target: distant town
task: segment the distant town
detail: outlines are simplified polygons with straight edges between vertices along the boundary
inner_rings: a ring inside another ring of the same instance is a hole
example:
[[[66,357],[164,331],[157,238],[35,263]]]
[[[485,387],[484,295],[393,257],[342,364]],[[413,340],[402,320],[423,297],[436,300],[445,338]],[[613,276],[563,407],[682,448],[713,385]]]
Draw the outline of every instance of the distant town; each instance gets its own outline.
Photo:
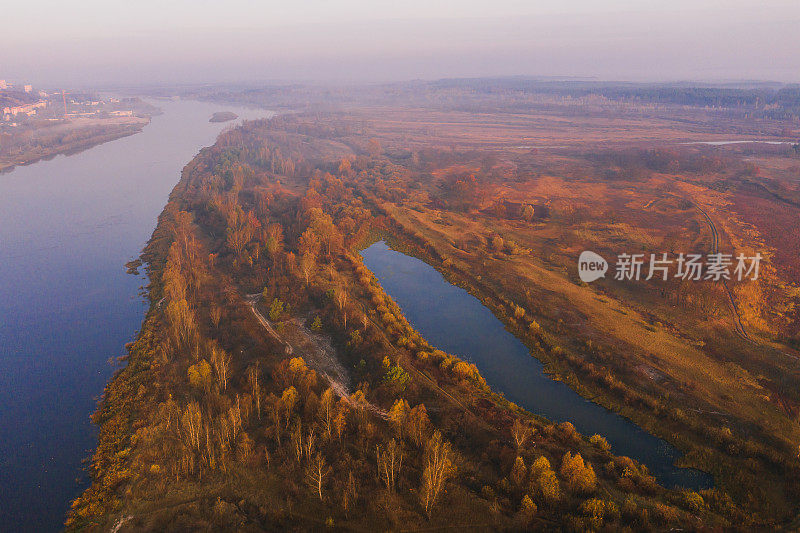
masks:
[[[76,91],[40,88],[28,83],[12,83],[0,78],[0,171],[62,153],[72,153],[96,144],[138,132],[158,110],[154,107],[137,98],[123,98],[99,94],[89,91]]]
[[[95,117],[100,118],[118,116],[134,116],[133,104],[139,101],[134,99],[122,99],[111,97],[100,97],[95,94],[83,92],[71,93],[65,90],[49,92],[35,88],[30,84],[16,85],[0,78],[0,106],[2,113],[0,124],[4,127],[17,127],[34,118],[55,121],[67,118],[86,117]]]

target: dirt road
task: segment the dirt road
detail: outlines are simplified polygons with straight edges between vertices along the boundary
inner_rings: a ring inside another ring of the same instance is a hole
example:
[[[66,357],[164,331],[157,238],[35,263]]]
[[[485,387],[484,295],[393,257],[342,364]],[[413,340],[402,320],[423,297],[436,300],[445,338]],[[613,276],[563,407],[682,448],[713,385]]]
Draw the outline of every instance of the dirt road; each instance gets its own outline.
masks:
[[[246,300],[256,318],[272,337],[276,339],[284,348],[287,355],[296,355],[304,358],[307,364],[326,380],[335,394],[349,402],[355,407],[363,407],[377,416],[384,419],[388,419],[388,412],[369,402],[357,405],[351,398],[350,386],[351,380],[348,372],[336,356],[336,352],[329,339],[324,335],[310,331],[304,325],[304,320],[300,317],[282,322],[282,332],[279,334],[263,314],[258,310],[257,305],[261,294],[246,295]]]

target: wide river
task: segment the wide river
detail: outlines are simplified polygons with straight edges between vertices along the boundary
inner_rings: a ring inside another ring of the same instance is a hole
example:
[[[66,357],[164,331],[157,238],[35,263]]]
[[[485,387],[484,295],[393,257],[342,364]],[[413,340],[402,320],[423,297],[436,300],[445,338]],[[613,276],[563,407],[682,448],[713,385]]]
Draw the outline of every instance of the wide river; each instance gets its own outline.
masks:
[[[562,382],[553,380],[545,373],[543,363],[531,356],[527,347],[504,327],[488,308],[465,290],[449,283],[436,269],[422,261],[393,250],[382,241],[372,245],[361,252],[365,265],[376,275],[384,289],[402,309],[410,324],[435,346],[475,364],[492,389],[523,408],[557,422],[569,421],[584,435],[601,434],[611,443],[613,453],[631,457],[645,464],[653,475],[664,485],[698,489],[711,487],[714,481],[708,474],[692,469],[675,467],[675,462],[681,455],[680,451],[664,441],[646,432],[629,420],[582,397]]]
[[[70,502],[87,485],[81,461],[90,456],[96,444],[96,430],[88,420],[105,385],[117,367],[115,361],[141,325],[146,305],[139,294],[145,278],[126,274],[123,264],[137,257],[153,229],[170,192],[179,179],[181,170],[203,146],[211,145],[220,131],[232,123],[208,123],[214,111],[231,110],[250,120],[272,114],[266,111],[186,101],[153,101],[163,111],[140,133],[97,146],[73,156],[60,156],[0,175],[0,531],[49,531],[61,529]]]

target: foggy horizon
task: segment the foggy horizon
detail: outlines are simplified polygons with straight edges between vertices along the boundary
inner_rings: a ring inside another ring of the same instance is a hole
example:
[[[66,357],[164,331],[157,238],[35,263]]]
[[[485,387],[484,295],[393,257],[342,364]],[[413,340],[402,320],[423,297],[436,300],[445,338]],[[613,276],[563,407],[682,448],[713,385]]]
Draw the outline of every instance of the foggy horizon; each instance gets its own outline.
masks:
[[[128,85],[313,82],[358,83],[447,78],[516,76],[585,78],[597,81],[665,82],[696,81],[713,82],[755,80],[800,83],[800,31],[800,4],[786,0],[772,0],[756,7],[742,1],[660,2],[611,1],[600,7],[586,1],[525,3],[513,0],[494,2],[491,7],[474,2],[411,2],[400,6],[351,0],[332,5],[314,0],[293,6],[237,0],[222,7],[207,2],[161,5],[147,0],[134,7],[93,1],[72,5],[44,2],[33,6],[15,5],[5,9],[13,22],[0,36],[4,57],[0,78],[44,85]]]

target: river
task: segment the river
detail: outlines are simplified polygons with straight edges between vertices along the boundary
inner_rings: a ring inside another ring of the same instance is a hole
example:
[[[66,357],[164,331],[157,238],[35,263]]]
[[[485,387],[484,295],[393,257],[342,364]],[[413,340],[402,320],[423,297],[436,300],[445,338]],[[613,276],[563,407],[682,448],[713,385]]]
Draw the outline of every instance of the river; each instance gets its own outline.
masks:
[[[543,363],[531,356],[527,347],[504,327],[488,308],[465,290],[449,283],[436,269],[422,261],[393,250],[382,241],[372,245],[361,252],[365,264],[376,276],[384,289],[401,308],[410,324],[434,346],[475,364],[492,389],[523,408],[557,422],[569,421],[584,435],[601,434],[611,443],[613,453],[631,457],[646,465],[659,482],[669,487],[706,488],[713,486],[713,479],[706,473],[693,469],[676,467],[675,462],[682,453],[667,442],[648,433],[628,419],[582,397],[562,382],[553,380],[545,373]]]
[[[219,132],[233,123],[208,123],[214,111],[229,110],[250,119],[271,115],[267,111],[196,102],[159,100],[152,102],[163,110],[142,132],[94,147],[81,153],[23,166],[0,176],[0,408],[0,531],[51,531],[61,529],[70,502],[87,485],[81,461],[90,456],[96,444],[96,429],[88,421],[100,394],[117,366],[115,362],[141,325],[146,306],[139,293],[145,277],[126,274],[123,264],[137,256],[149,237],[184,165],[204,146],[212,145]]]

